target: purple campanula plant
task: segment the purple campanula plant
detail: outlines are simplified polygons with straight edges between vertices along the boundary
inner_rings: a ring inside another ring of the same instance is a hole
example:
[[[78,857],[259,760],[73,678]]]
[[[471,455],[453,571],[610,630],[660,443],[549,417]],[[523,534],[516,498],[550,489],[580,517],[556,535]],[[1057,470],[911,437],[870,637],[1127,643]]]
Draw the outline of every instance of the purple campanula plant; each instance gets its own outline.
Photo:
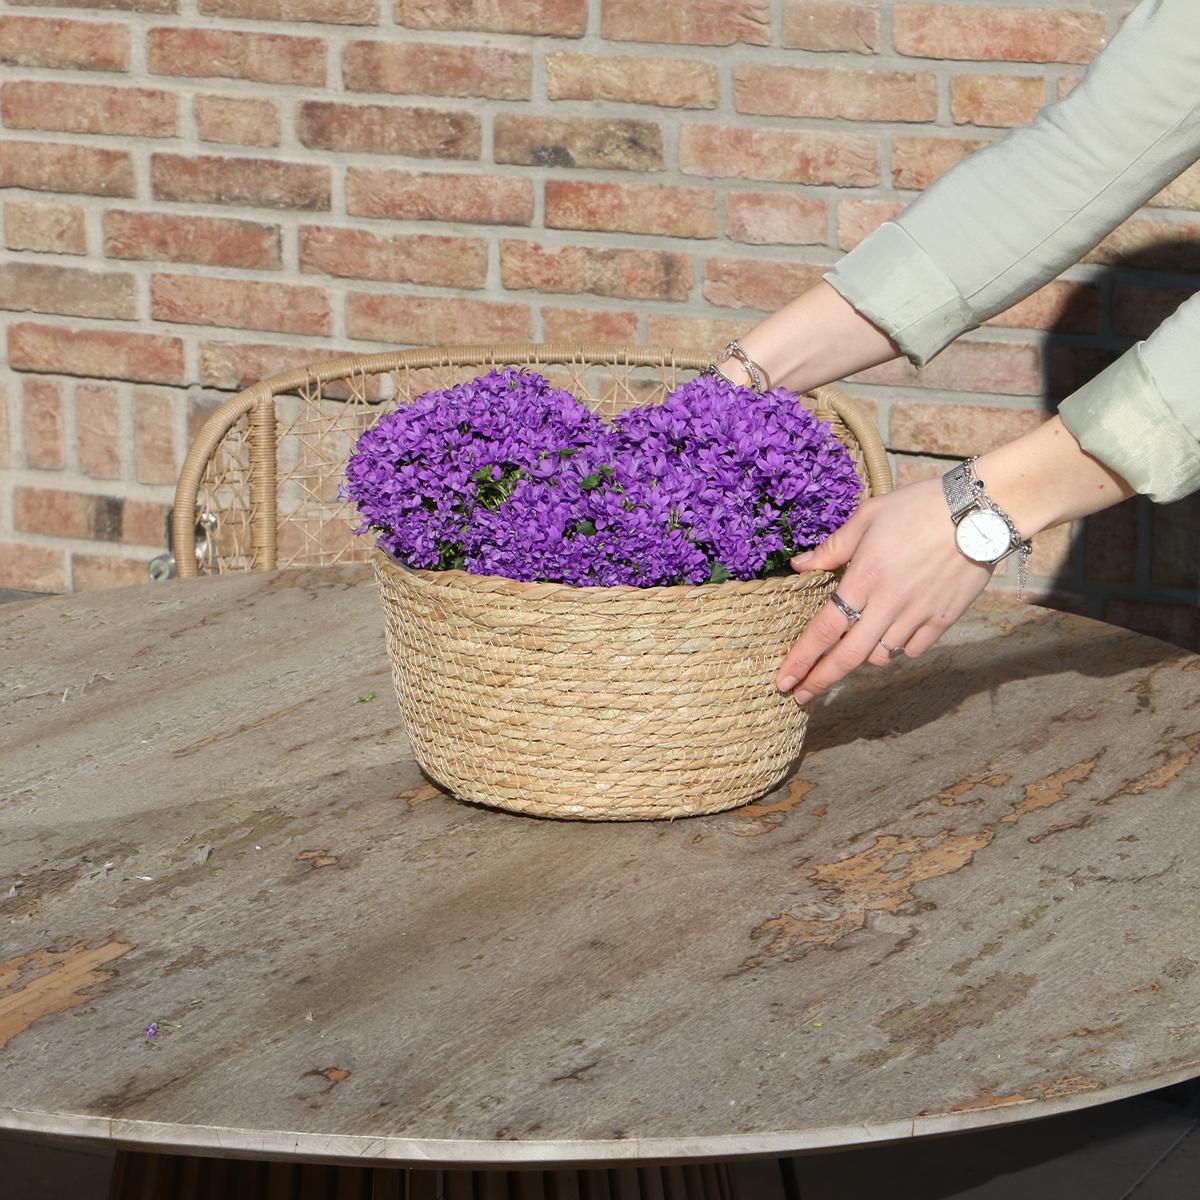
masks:
[[[850,518],[863,490],[849,453],[793,394],[780,387],[761,396],[712,376],[700,376],[674,390],[665,401],[622,412],[609,425],[583,403],[531,371],[493,371],[463,385],[423,395],[384,417],[361,437],[348,467],[342,494],[356,503],[364,520],[355,532],[377,531],[379,545],[411,568],[452,568],[528,581],[554,581],[580,586],[697,584],[788,573],[791,555],[816,544]]]

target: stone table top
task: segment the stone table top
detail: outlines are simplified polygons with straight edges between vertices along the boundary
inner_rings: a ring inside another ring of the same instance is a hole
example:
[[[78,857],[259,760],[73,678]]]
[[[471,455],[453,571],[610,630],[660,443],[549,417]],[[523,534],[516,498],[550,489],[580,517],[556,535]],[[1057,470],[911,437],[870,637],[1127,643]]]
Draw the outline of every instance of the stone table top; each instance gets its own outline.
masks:
[[[580,823],[533,819],[456,801],[414,765],[391,687],[379,600],[364,568],[353,566],[222,577],[44,599],[0,609],[0,1128],[229,1155],[430,1163],[591,1162],[774,1154],[1005,1123],[1116,1099],[1200,1074],[1200,821],[1200,656],[1100,622],[985,596],[924,658],[858,671],[815,705],[805,753],[785,786],[738,811],[668,823]]]

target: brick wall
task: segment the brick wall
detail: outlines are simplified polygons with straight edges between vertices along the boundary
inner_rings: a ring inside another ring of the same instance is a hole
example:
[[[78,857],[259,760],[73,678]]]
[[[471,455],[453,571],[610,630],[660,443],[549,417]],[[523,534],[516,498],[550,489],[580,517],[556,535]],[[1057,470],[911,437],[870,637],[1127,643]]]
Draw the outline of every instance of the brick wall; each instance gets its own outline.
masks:
[[[453,340],[617,340],[715,348],[818,279],[822,270],[950,166],[1067,92],[1130,6],[1116,1],[928,4],[825,0],[181,0],[27,0],[0,4],[1,307],[8,347],[0,409],[0,586],[66,590],[140,582],[164,541],[163,518],[190,433],[222,398],[262,375],[338,352]],[[874,405],[900,481],[942,471],[947,461],[1021,432],[1154,325],[1200,282],[1200,167],[1185,174],[1063,277],[958,341],[921,371],[902,361],[864,372],[845,387]],[[1039,596],[1189,644],[1200,645],[1200,502],[1157,507],[1138,499],[1080,525],[1040,536],[1032,564]],[[993,586],[1013,586],[1012,566]]]

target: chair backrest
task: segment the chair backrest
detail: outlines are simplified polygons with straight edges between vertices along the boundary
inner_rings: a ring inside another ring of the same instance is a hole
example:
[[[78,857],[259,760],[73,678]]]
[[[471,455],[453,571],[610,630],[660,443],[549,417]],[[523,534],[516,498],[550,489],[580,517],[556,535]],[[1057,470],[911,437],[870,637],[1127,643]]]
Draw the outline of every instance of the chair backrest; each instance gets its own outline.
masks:
[[[448,346],[334,358],[267,377],[233,396],[212,414],[195,437],[182,470],[175,497],[172,538],[178,574],[256,570],[367,560],[374,539],[351,534],[360,519],[352,504],[337,495],[346,465],[360,434],[387,411],[427,391],[452,386],[494,367],[530,367],[607,417],[639,404],[657,401],[708,365],[705,355],[662,348],[594,345],[511,344]],[[834,387],[822,387],[802,397],[852,450],[872,495],[892,490],[891,472],[877,429],[860,405]],[[203,514],[208,537],[204,564],[183,548],[194,545],[197,514]]]

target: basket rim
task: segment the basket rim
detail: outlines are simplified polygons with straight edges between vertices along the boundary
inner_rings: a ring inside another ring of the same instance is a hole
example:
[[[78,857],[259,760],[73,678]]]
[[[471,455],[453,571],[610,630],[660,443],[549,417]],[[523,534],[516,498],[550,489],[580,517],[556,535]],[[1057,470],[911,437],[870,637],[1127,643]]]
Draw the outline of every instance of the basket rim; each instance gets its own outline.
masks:
[[[624,584],[577,585],[555,582],[522,581],[499,575],[482,575],[459,569],[438,569],[412,568],[394,558],[387,550],[377,545],[372,550],[372,560],[377,570],[399,577],[412,586],[434,589],[461,588],[466,587],[499,595],[523,596],[527,598],[542,598],[561,591],[598,604],[606,599],[633,595],[665,598],[699,594],[728,596],[739,593],[750,595],[780,591],[802,592],[821,588],[837,572],[820,569],[748,580],[729,579],[716,583],[640,586]]]

